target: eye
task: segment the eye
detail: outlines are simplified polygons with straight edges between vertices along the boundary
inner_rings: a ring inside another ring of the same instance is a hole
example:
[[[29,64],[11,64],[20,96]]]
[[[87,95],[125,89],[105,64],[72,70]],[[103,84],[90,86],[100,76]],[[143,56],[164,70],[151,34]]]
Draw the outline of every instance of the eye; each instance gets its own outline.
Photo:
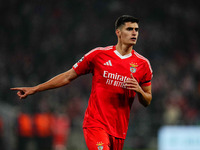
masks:
[[[139,28],[135,28],[135,31],[138,32],[139,30]]]
[[[130,31],[134,29],[132,27],[128,27],[127,30]]]

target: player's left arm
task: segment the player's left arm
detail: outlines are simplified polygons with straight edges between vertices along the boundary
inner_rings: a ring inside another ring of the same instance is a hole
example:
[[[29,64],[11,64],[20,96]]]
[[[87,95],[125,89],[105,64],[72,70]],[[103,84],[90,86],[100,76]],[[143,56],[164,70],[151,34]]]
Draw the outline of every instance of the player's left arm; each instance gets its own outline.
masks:
[[[125,81],[126,87],[126,88],[130,90],[134,90],[138,95],[139,101],[143,106],[148,107],[146,106],[150,105],[152,98],[151,85],[147,86],[140,86],[136,79],[134,78],[132,74],[131,73],[131,78],[129,80]]]
[[[151,85],[147,86],[141,86],[141,90],[138,92],[137,92],[139,100],[139,101],[143,106],[148,107],[146,106],[150,105],[152,99],[151,86]]]

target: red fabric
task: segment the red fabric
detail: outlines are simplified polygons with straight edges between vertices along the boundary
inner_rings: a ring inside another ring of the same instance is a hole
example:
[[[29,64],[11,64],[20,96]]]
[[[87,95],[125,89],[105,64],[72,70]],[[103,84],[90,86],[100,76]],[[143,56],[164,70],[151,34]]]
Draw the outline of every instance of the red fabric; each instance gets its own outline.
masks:
[[[131,54],[125,56],[121,56],[116,50],[116,46],[111,46],[104,48],[97,48],[93,50],[88,53],[78,62],[72,67],[78,75],[89,73],[93,73],[92,88],[90,98],[88,103],[88,107],[85,113],[85,119],[84,117],[83,127],[96,127],[103,128],[108,134],[118,138],[122,138],[125,139],[127,133],[130,111],[134,98],[136,93],[131,90],[127,90],[125,86],[124,87],[124,82],[130,78],[131,74],[134,76],[140,85],[145,86],[151,85],[152,72],[151,67],[148,60],[133,50]]]
[[[18,118],[18,132],[20,136],[27,137],[32,137],[33,135],[32,120],[31,116],[30,115],[21,113]]]
[[[53,142],[54,146],[59,145],[66,145],[68,137],[68,136],[70,129],[70,124],[69,119],[65,116],[60,115],[60,116],[55,117],[55,118],[53,122]]]
[[[39,113],[34,116],[34,120],[35,132],[36,130],[35,134],[40,137],[47,137],[52,136],[52,124],[53,118],[51,114],[47,113]]]
[[[123,148],[124,143],[124,139],[116,138],[112,136],[107,134],[102,128],[84,128],[83,130],[85,139],[86,141],[87,146],[89,150],[122,150]]]

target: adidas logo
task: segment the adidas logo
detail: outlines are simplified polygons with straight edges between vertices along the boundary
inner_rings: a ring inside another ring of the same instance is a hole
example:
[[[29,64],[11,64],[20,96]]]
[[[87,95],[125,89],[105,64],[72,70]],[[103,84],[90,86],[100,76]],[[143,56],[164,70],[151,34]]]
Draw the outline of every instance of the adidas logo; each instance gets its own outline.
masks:
[[[103,64],[107,66],[112,66],[111,60],[110,60],[106,62]]]

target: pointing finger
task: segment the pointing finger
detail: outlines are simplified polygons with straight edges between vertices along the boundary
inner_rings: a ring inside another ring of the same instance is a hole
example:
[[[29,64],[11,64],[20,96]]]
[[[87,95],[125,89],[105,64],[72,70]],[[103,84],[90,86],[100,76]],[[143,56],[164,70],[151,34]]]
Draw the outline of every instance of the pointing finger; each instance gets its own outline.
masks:
[[[10,88],[10,90],[23,90],[20,88]]]

